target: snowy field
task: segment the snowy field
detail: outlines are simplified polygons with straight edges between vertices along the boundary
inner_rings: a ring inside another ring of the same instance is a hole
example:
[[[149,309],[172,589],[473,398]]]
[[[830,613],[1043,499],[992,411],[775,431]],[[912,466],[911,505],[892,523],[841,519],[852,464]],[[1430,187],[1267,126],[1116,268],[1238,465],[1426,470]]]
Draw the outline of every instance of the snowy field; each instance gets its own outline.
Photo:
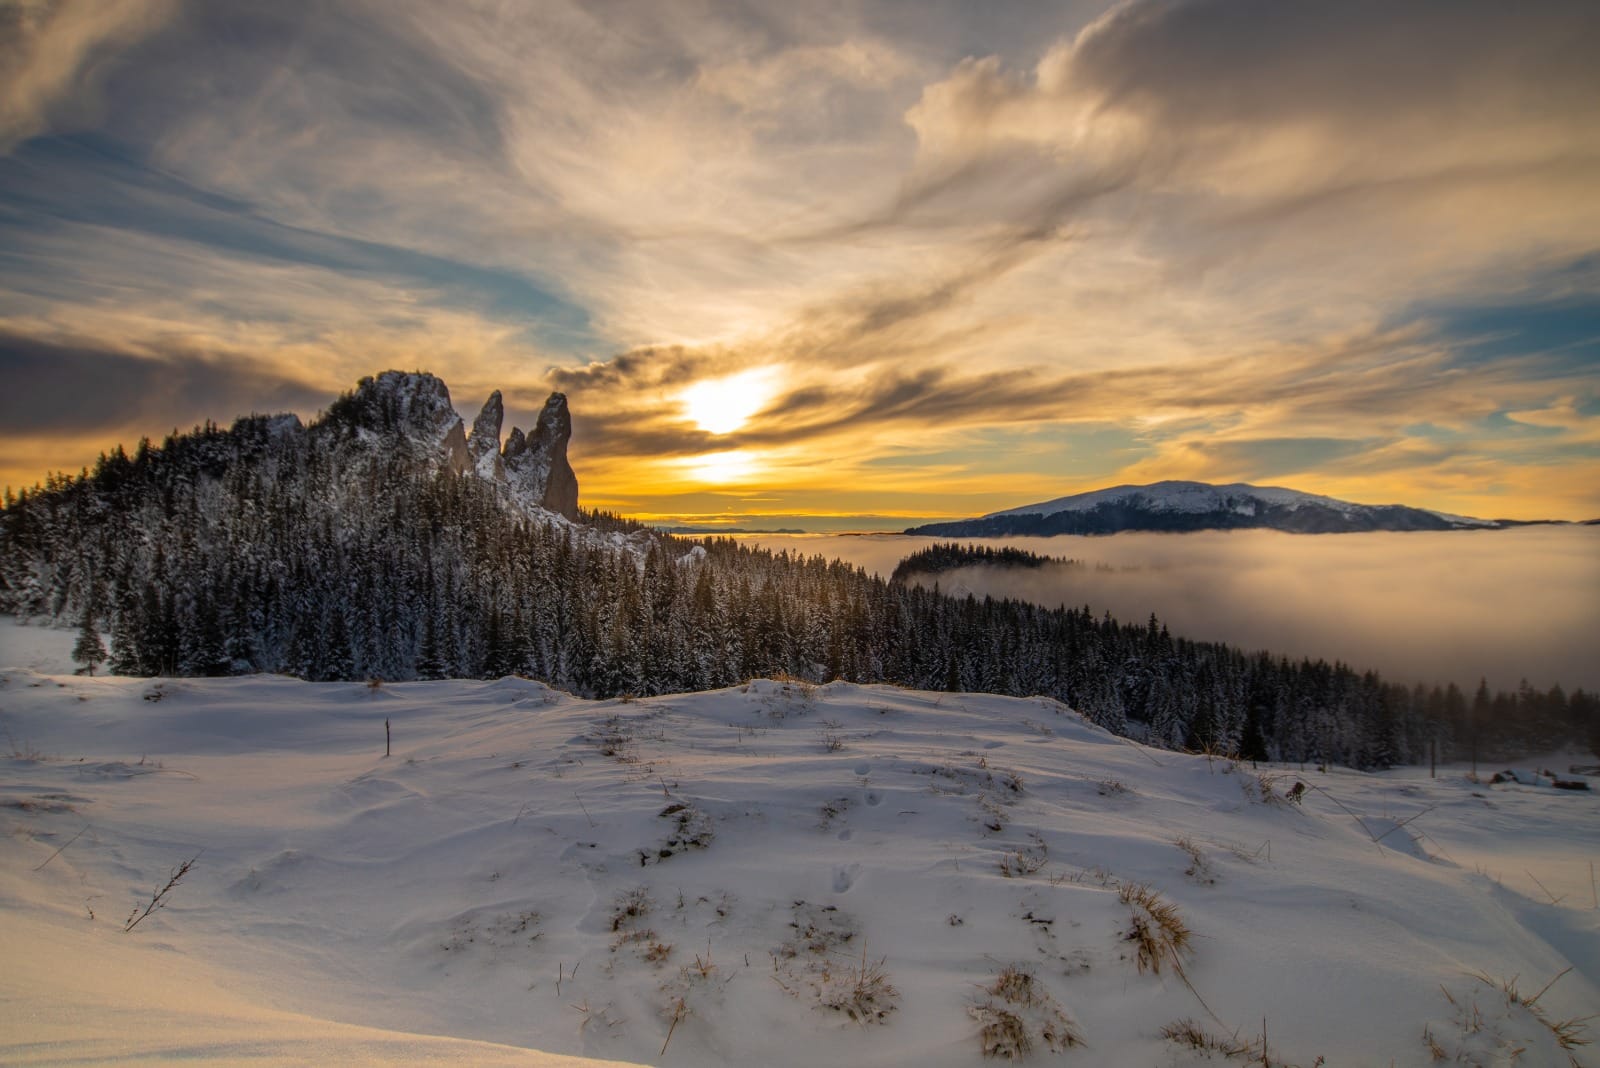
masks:
[[[114,1059],[570,1064],[566,1056],[669,1065],[975,1065],[1026,1046],[1036,1061],[1116,1066],[1259,1063],[1263,1031],[1273,1065],[1598,1064],[1564,1023],[1600,1009],[1600,920],[1590,874],[1600,859],[1600,794],[1468,781],[1462,769],[1379,774],[1243,765],[1146,749],[1098,730],[1051,701],[769,681],[712,693],[603,703],[579,700],[524,679],[369,686],[259,677],[223,680],[88,679],[64,673],[72,634],[0,624],[0,1062],[64,1064]],[[177,870],[193,861],[144,919],[125,932]],[[1284,799],[1297,780],[1308,784],[1301,804]]]

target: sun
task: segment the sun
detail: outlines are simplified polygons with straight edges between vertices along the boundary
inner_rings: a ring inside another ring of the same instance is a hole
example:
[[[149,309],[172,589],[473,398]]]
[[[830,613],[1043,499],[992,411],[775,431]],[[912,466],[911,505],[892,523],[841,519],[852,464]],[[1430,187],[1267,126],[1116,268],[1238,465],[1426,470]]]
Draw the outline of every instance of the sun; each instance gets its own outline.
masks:
[[[701,430],[721,436],[739,429],[768,402],[773,393],[772,372],[766,369],[758,369],[731,376],[699,382],[685,390],[679,398],[686,414]]]
[[[682,465],[691,477],[702,482],[722,484],[743,480],[753,474],[756,466],[753,457],[747,452],[737,450],[725,452],[710,453],[684,458]]]

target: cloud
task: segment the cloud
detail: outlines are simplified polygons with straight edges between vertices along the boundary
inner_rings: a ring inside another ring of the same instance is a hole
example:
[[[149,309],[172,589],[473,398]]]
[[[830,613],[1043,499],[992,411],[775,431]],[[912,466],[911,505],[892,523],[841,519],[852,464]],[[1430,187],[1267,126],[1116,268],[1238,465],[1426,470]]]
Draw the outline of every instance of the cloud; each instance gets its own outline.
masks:
[[[1592,403],[1588,408],[1581,407],[1575,396],[1562,397],[1555,403],[1543,408],[1505,412],[1507,419],[1519,424],[1559,433],[1568,440],[1591,445],[1600,445],[1600,412]]]
[[[1600,41],[1600,20],[1584,0],[1565,0],[1513,7],[1487,0],[1422,0],[1397,8],[1380,0],[1357,0],[1337,5],[1282,5],[1269,0],[1140,0],[1119,6],[1081,34],[1066,53],[1054,53],[1041,64],[1041,80],[1049,90],[1092,94],[1099,106],[1148,114],[1164,127],[1255,128],[1305,122],[1335,125],[1360,135],[1448,118],[1474,127],[1554,118],[1577,127],[1600,86],[1592,56]]]
[[[233,363],[193,351],[137,352],[107,348],[94,343],[45,340],[0,329],[0,376],[8,386],[0,395],[0,420],[12,431],[25,436],[81,434],[98,430],[144,426],[191,426],[207,418],[226,424],[243,412],[291,410],[312,413],[332,399],[328,393],[267,367]]]
[[[1257,172],[1232,174],[1232,187],[1259,191],[1286,177],[1338,186],[1355,174],[1394,175],[1427,158],[1481,161],[1488,132],[1510,138],[1493,142],[1499,161],[1584,155],[1598,137],[1588,120],[1600,81],[1591,58],[1600,43],[1600,17],[1582,0],[1513,7],[1484,0],[1425,0],[1399,7],[1373,0],[1334,5],[1284,5],[1268,0],[1131,0],[1052,48],[1030,73],[1014,71],[993,57],[965,61],[947,79],[929,86],[908,118],[932,155],[971,154],[997,145],[1034,143],[1056,152],[1106,151],[1130,140],[1171,150],[1150,156],[1168,165],[1248,161]],[[1379,144],[1399,152],[1373,153]]]
[[[1309,476],[1386,498],[1420,487],[1436,497],[1480,486],[1555,485],[1542,465],[1585,463],[1586,433],[1504,415],[1593,407],[1592,348],[1581,340],[1600,289],[1592,264],[1600,242],[1600,129],[1592,122],[1596,17],[1587,3],[1285,5],[1261,0],[1142,0],[976,8],[957,2],[752,5],[739,0],[468,5],[218,1],[177,7],[118,5],[28,4],[28,30],[0,77],[52,88],[26,114],[80,118],[88,133],[34,137],[0,160],[0,328],[45,342],[143,354],[190,352],[333,391],[383,366],[426,367],[446,377],[464,403],[499,387],[521,421],[556,387],[572,395],[586,489],[647,504],[671,460],[742,449],[775,494],[917,485],[928,513],[956,494],[1058,492],[1135,473]],[[734,434],[709,435],[685,418],[679,395],[696,381],[767,367],[783,386]],[[1061,431],[1058,486],[1038,437],[1025,457],[1005,450],[1033,430]],[[1093,463],[1074,427],[1114,427],[1120,444]],[[909,461],[932,440],[999,453]]]
[[[1270,531],[1205,533],[1185,536],[1134,534],[1112,538],[1006,539],[1029,551],[1071,556],[1090,566],[1020,571],[973,567],[940,576],[940,587],[1051,605],[1088,605],[1124,620],[1140,620],[1154,612],[1180,636],[1222,641],[1281,655],[1335,658],[1362,669],[1375,668],[1396,681],[1472,685],[1485,674],[1495,688],[1512,688],[1524,676],[1542,688],[1558,683],[1594,689],[1600,678],[1591,646],[1600,608],[1592,593],[1600,574],[1590,537],[1569,528],[1534,528],[1486,533],[1379,534],[1356,537],[1287,535]],[[886,571],[922,539],[871,539],[834,548],[849,560],[880,553],[871,564]],[[807,553],[834,547],[808,543]]]
[[[1279,317],[1291,301],[1348,322],[1401,292],[1417,297],[1498,279],[1592,250],[1600,240],[1600,210],[1586,190],[1600,181],[1600,130],[1591,119],[1600,79],[1589,57],[1600,47],[1600,15],[1583,2],[1514,6],[1486,3],[1288,5],[1262,0],[1137,0],[1122,4],[1023,70],[993,56],[968,61],[925,89],[906,119],[919,133],[920,157],[907,185],[909,203],[935,200],[966,207],[966,222],[1102,233],[1108,217],[1152,261],[1200,279],[1231,304],[1248,292],[1256,308]]]
[[[1278,478],[1288,475],[1303,474],[1346,461],[1379,448],[1384,443],[1367,440],[1331,438],[1274,437],[1219,440],[1185,441],[1181,447],[1192,455],[1197,465],[1206,469],[1209,478],[1223,482]]]
[[[83,120],[95,105],[95,91],[105,76],[108,62],[117,52],[159,28],[176,10],[176,0],[9,0],[0,6],[0,155],[8,152],[21,142],[49,128],[53,118],[74,114]]]

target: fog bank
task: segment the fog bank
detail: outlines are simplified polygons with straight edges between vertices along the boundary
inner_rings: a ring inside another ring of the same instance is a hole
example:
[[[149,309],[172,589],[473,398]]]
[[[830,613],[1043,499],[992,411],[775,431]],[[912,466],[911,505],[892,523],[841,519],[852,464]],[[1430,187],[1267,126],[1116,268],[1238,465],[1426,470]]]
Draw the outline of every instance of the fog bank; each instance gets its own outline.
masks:
[[[1288,655],[1340,659],[1359,669],[1374,668],[1396,682],[1457,682],[1466,688],[1485,676],[1494,688],[1513,689],[1523,677],[1542,690],[1559,681],[1566,689],[1600,690],[1600,528],[1560,526],[1477,532],[1389,533],[1304,536],[1257,530],[1179,534],[1129,533],[1106,537],[1071,536],[974,540],[973,544],[1010,545],[1043,555],[1072,558],[1088,566],[1019,571],[974,567],[948,573],[938,580],[944,591],[1019,598],[1047,605],[1089,606],[1125,621],[1144,621],[1153,611],[1177,635]],[[940,539],[894,535],[849,536],[763,535],[744,539],[767,547],[842,558],[886,577],[902,557]]]

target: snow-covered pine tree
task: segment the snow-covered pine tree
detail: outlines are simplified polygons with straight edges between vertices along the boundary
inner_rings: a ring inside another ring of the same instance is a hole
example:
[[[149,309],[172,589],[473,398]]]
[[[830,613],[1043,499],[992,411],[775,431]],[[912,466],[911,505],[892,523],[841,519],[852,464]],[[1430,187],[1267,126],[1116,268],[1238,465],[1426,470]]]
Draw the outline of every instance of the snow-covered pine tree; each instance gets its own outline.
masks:
[[[80,672],[92,676],[96,667],[107,660],[107,652],[97,626],[93,607],[89,604],[82,612],[79,632],[72,651],[72,660],[82,665]]]

